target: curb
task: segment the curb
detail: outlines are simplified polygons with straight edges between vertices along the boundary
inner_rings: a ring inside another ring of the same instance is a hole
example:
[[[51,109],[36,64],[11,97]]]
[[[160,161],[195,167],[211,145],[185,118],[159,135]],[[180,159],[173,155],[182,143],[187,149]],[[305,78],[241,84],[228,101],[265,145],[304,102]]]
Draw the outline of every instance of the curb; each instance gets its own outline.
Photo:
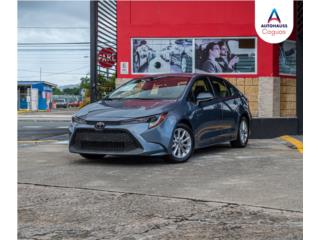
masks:
[[[303,142],[302,142],[295,138],[288,135],[283,135],[285,136],[281,136],[280,139],[289,143],[294,146],[297,151],[302,154],[303,154]]]
[[[30,113],[32,111],[30,110],[18,110],[17,113],[19,114],[26,113]]]

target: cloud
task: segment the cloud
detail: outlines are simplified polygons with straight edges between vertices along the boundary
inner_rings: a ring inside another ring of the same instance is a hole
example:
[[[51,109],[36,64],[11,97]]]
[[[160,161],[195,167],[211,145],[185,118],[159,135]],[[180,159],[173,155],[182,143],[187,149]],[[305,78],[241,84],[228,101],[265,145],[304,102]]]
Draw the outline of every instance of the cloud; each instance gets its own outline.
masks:
[[[18,43],[29,43],[34,42],[38,43],[67,42],[90,42],[90,12],[89,1],[18,1]],[[84,56],[89,56],[89,44],[81,46],[64,46],[59,48],[65,48],[65,50],[47,50],[58,48],[51,46],[36,46],[28,47],[19,45],[18,50],[18,80],[38,80],[40,67],[43,72],[42,80],[49,81],[60,85],[78,83],[81,76],[89,73],[89,58],[84,58]],[[80,67],[84,67],[76,72],[72,71],[66,75],[61,74],[53,75],[44,72],[56,72],[56,73],[68,71]],[[70,48],[85,48],[88,50],[82,51],[70,50]],[[20,28],[22,27],[43,27],[41,28]],[[53,27],[63,27],[61,29],[51,28]],[[63,29],[66,27],[71,27],[71,29]],[[82,29],[75,29],[80,26]]]

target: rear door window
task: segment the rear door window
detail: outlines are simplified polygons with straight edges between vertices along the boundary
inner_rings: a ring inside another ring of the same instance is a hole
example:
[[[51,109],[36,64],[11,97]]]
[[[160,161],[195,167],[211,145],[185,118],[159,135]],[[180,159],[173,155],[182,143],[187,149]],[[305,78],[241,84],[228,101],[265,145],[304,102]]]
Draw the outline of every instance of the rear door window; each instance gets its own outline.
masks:
[[[224,82],[218,79],[212,78],[210,78],[210,81],[211,83],[216,96],[222,97],[223,98],[231,96],[231,94],[229,90],[226,86]]]
[[[226,83],[227,88],[229,89],[230,95],[231,96],[237,96],[238,95],[238,91],[235,87],[230,84]]]
[[[190,99],[194,102],[196,102],[196,97],[200,94],[198,93],[205,92],[211,92],[211,91],[210,87],[206,78],[202,79],[199,79],[194,82],[191,89],[190,94]]]

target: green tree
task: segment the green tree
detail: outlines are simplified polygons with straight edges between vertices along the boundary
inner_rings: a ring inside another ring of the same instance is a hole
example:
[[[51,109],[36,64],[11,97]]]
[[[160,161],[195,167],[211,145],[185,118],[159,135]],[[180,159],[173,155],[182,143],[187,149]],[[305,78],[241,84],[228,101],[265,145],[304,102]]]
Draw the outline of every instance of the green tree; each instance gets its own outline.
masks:
[[[53,90],[53,95],[61,95],[64,93],[58,88],[54,87]]]
[[[105,97],[109,92],[113,91],[115,87],[115,82],[116,76],[114,73],[108,80],[105,75],[101,74],[98,74],[97,77],[97,99],[101,99]],[[90,97],[91,96],[90,79],[88,75],[86,76],[81,78],[80,88],[83,89],[85,89],[85,95],[86,97]]]
[[[80,81],[81,81],[80,84],[80,88],[82,89],[86,89],[90,90],[90,79],[88,75],[85,75],[87,76],[81,78]]]
[[[87,76],[81,78],[80,81],[81,81],[80,84],[80,89],[81,89],[85,90],[85,97],[88,98],[91,96],[90,80],[90,79],[88,75],[85,75]]]
[[[73,88],[67,88],[63,89],[63,93],[67,95],[79,95],[80,93],[80,87],[77,87]]]
[[[97,98],[100,99],[104,98],[107,94],[114,90],[115,86],[115,75],[111,76],[108,80],[105,75],[101,74],[98,74],[97,77]]]

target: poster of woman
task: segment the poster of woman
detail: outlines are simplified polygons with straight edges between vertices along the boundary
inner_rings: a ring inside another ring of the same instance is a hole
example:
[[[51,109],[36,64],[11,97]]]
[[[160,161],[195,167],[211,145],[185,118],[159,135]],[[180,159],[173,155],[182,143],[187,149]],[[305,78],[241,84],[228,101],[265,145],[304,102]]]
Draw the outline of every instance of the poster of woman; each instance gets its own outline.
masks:
[[[221,39],[215,38],[208,38],[204,39],[202,38],[200,39],[195,39],[195,72],[200,73],[216,73],[214,74],[223,73],[256,73],[256,38],[243,38],[237,39],[225,38]]]

